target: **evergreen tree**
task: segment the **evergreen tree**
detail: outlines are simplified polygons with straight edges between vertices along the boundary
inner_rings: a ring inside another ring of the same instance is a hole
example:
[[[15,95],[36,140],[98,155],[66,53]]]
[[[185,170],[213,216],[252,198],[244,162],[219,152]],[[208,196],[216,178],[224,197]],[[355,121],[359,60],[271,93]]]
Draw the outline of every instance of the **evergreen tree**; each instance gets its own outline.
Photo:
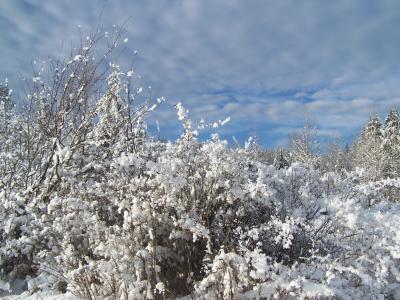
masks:
[[[382,146],[383,152],[383,171],[385,177],[395,177],[399,174],[399,170],[400,148],[400,129],[399,116],[396,108],[392,108],[387,117],[385,123],[385,127],[383,131],[383,142]]]
[[[107,146],[113,144],[114,140],[118,139],[119,135],[123,133],[121,130],[121,124],[125,124],[126,118],[125,104],[121,94],[121,81],[120,77],[121,73],[117,66],[113,66],[113,71],[107,80],[108,88],[105,95],[98,101],[96,110],[99,117],[99,121],[96,127],[95,133],[100,144]]]
[[[366,170],[367,174],[365,175],[370,179],[376,180],[380,178],[382,174],[382,153],[381,149],[382,141],[382,124],[378,115],[371,118],[364,128],[359,138],[353,147],[353,158],[355,167],[360,167]]]
[[[276,169],[285,169],[289,167],[289,164],[286,158],[285,157],[283,149],[279,149],[275,156],[274,161],[273,163]]]
[[[10,100],[10,93],[8,87],[7,82],[4,84],[0,82],[0,170],[1,168],[0,174],[3,175],[6,173],[7,165],[6,160],[7,162],[6,156],[8,153],[7,149],[8,141],[7,137],[8,135],[8,108]],[[4,185],[0,181],[0,186]]]
[[[13,106],[11,98],[11,90],[9,89],[7,79],[4,83],[0,83],[0,176],[3,183],[9,181],[11,176],[13,176],[17,167],[18,163],[17,157],[19,156],[19,150],[18,146],[19,140],[19,118],[13,113]]]
[[[0,119],[1,117],[0,123],[0,129],[2,133],[6,132],[7,131],[10,119],[10,115],[12,106],[11,97],[11,91],[8,86],[8,82],[6,79],[5,83],[0,83]]]
[[[319,146],[317,140],[317,131],[315,127],[312,123],[309,118],[306,117],[304,121],[304,125],[302,129],[297,133],[293,134],[290,138],[289,147],[291,162],[295,162],[310,163],[315,166],[317,166],[319,162],[318,155],[317,155]]]

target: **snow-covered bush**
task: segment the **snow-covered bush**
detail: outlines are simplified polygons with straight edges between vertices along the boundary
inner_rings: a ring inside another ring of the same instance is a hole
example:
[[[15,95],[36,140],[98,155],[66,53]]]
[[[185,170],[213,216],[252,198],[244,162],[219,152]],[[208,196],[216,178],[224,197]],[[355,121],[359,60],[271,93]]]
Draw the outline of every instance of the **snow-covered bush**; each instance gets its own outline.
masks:
[[[94,35],[62,66],[56,66],[50,76],[56,81],[42,81],[43,73],[35,74],[35,83],[28,102],[30,110],[18,116],[22,120],[10,136],[1,135],[17,150],[15,157],[2,149],[1,164],[14,165],[12,177],[8,168],[1,168],[0,213],[0,265],[2,279],[11,281],[17,277],[25,278],[31,292],[49,288],[61,292],[68,290],[83,299],[143,299],[192,297],[202,299],[306,298],[357,299],[361,298],[378,299],[393,297],[400,286],[400,236],[397,230],[400,225],[400,205],[386,196],[385,187],[399,187],[398,178],[366,183],[362,168],[349,173],[341,170],[340,174],[322,171],[309,161],[273,166],[260,157],[259,148],[250,141],[244,148],[232,148],[215,133],[207,141],[199,141],[197,128],[190,120],[188,112],[181,103],[176,105],[178,117],[184,127],[181,137],[175,142],[162,142],[152,138],[146,129],[144,117],[162,103],[163,98],[134,105],[132,100],[142,90],[131,85],[132,74],[113,64],[92,61],[97,39]],[[117,32],[107,51],[112,51],[119,37]]]

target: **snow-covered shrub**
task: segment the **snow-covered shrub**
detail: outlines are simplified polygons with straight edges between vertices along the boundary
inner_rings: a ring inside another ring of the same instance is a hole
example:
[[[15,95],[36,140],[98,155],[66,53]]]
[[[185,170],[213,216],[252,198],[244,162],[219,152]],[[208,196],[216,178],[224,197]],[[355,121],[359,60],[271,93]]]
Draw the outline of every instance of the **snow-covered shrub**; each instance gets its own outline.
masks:
[[[124,296],[128,299],[154,297],[163,293],[169,297],[177,297],[193,293],[199,297],[234,298],[243,297],[291,295],[302,297],[337,296],[355,298],[375,292],[377,297],[390,292],[390,283],[395,285],[398,264],[396,250],[399,242],[394,235],[386,236],[390,226],[386,223],[380,224],[381,207],[367,211],[361,194],[351,180],[331,173],[323,174],[304,164],[294,164],[290,168],[278,170],[249,159],[248,150],[233,150],[215,136],[208,142],[198,143],[193,136],[186,134],[175,143],[161,143],[150,140],[135,152],[127,153],[114,144],[112,148],[98,148],[86,154],[90,157],[97,155],[98,160],[90,161],[82,170],[85,174],[78,177],[75,171],[59,169],[63,176],[58,190],[53,192],[46,216],[49,220],[43,237],[56,236],[56,246],[41,253],[43,269],[52,270],[63,277],[80,297],[113,296]],[[391,225],[400,222],[389,213]],[[372,246],[379,239],[385,246]],[[108,160],[103,151],[113,153]]]

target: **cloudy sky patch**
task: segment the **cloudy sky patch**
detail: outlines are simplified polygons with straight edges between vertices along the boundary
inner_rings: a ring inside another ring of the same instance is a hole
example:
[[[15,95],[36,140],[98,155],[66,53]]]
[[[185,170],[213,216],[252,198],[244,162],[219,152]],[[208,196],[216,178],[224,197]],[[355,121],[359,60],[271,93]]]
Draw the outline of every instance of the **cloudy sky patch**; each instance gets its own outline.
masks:
[[[18,88],[17,74],[30,74],[32,60],[41,61],[67,51],[72,43],[78,41],[78,24],[84,32],[94,28],[104,3],[100,27],[105,31],[111,31],[113,24],[120,24],[127,20],[126,26],[129,51],[125,52],[122,62],[134,61],[136,71],[141,74],[143,85],[151,85],[153,97],[164,96],[168,101],[149,122],[159,119],[162,134],[167,138],[177,138],[180,126],[174,117],[173,104],[180,102],[187,106],[194,121],[203,117],[209,122],[231,116],[231,120],[221,132],[227,138],[234,135],[242,141],[254,133],[264,145],[273,146],[283,142],[283,133],[302,126],[305,112],[313,115],[317,126],[324,132],[338,131],[347,141],[358,132],[371,113],[385,114],[389,107],[400,104],[400,71],[399,67],[400,39],[400,2],[392,0],[372,1],[351,0],[325,1],[291,1],[179,0],[139,1],[117,0],[112,1],[46,0],[1,0],[0,5],[0,78],[8,77],[14,89]],[[137,57],[132,54],[135,49],[139,50]]]

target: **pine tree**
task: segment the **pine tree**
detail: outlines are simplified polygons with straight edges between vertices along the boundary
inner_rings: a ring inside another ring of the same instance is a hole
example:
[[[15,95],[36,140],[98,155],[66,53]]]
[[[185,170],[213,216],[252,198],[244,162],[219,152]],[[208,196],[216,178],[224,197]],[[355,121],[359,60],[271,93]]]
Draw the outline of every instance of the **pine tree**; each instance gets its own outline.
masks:
[[[273,165],[274,165],[276,169],[285,169],[289,167],[289,164],[286,158],[285,159],[284,151],[283,149],[279,149],[276,154],[276,155],[274,159]]]
[[[392,108],[387,117],[385,123],[385,127],[383,131],[383,141],[382,145],[383,153],[383,171],[385,177],[395,177],[399,175],[399,171],[400,147],[400,122],[398,113],[396,108]]]
[[[382,141],[382,124],[378,115],[371,118],[364,128],[360,136],[353,147],[353,158],[355,167],[360,167],[367,171],[366,176],[370,179],[376,180],[382,177],[382,153],[381,149]]]
[[[13,173],[15,166],[15,157],[17,154],[16,146],[17,140],[17,118],[13,117],[13,113],[11,95],[11,90],[9,89],[7,79],[4,83],[0,83],[0,178],[4,183],[8,180],[10,175]]]
[[[313,125],[309,118],[306,117],[304,121],[304,125],[302,129],[297,133],[293,134],[290,138],[289,145],[290,157],[292,162],[296,162],[309,163],[315,166],[319,165],[318,164],[318,155],[317,155],[319,146],[316,138],[317,134],[317,130]]]
[[[2,133],[7,131],[9,126],[11,109],[12,108],[11,95],[11,91],[8,86],[8,82],[6,79],[5,83],[0,83],[0,119],[1,117],[0,124],[0,129]]]
[[[111,145],[121,132],[120,133],[121,126],[126,120],[125,104],[121,94],[121,81],[120,77],[121,73],[117,66],[113,66],[113,71],[107,80],[108,88],[106,94],[98,101],[96,110],[99,117],[99,121],[96,127],[96,133],[98,141],[103,145]]]
[[[7,109],[10,99],[8,86],[6,81],[6,84],[0,83],[0,181],[0,186],[3,186],[3,178],[6,172],[7,167],[6,160],[6,155],[3,154],[7,153],[8,154],[6,150],[8,142],[7,136],[8,128],[8,116]]]

